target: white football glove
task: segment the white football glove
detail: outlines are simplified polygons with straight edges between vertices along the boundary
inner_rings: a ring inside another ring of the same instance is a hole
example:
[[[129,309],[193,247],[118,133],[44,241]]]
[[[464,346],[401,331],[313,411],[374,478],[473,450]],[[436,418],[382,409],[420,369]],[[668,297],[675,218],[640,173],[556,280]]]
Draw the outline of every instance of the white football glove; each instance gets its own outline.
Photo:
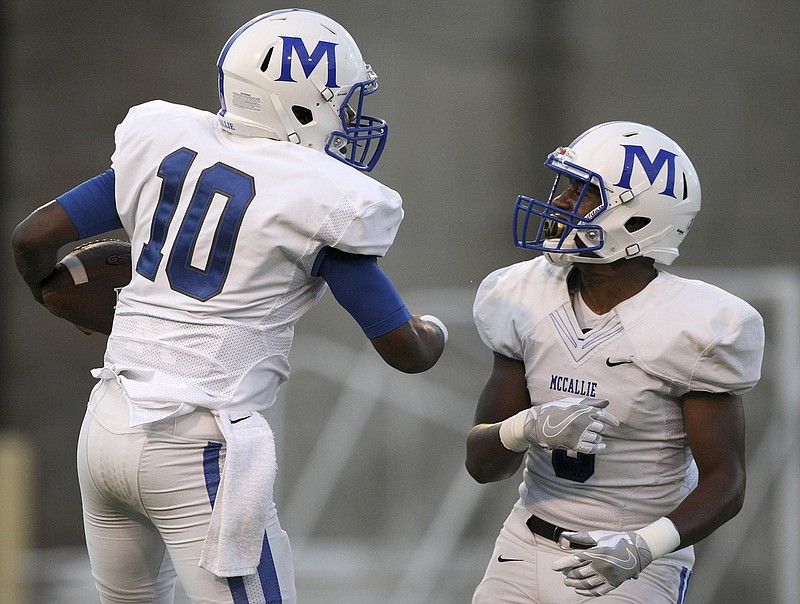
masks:
[[[653,558],[649,545],[637,532],[591,531],[589,532],[563,532],[559,539],[559,545],[564,548],[586,548],[558,560],[553,565],[553,570],[562,572],[565,576],[564,582],[567,587],[572,587],[581,596],[602,596],[620,585],[628,579],[636,579]]]
[[[602,434],[607,426],[619,426],[619,420],[612,414],[604,409],[610,403],[606,399],[570,397],[532,407],[521,412],[502,422],[500,428],[500,438],[504,446],[513,451],[524,451],[531,443],[535,443],[547,450],[565,449],[593,455],[607,446],[602,441]]]

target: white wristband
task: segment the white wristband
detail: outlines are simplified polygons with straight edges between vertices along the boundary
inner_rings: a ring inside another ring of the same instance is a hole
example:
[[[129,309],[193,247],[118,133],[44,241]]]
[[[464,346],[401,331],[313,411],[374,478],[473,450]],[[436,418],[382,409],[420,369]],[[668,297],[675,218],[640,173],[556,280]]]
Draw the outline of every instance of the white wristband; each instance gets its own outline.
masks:
[[[435,316],[431,315],[424,315],[419,317],[420,320],[432,323],[438,327],[442,331],[444,338],[444,342],[447,343],[449,334],[447,329],[443,322]]]
[[[649,547],[654,560],[655,560],[677,549],[680,544],[681,537],[671,520],[663,516],[662,518],[643,528],[635,531],[639,536],[643,538]]]
[[[506,449],[516,452],[522,452],[528,449],[531,443],[524,437],[524,429],[530,410],[524,410],[500,422],[499,435],[501,442]]]

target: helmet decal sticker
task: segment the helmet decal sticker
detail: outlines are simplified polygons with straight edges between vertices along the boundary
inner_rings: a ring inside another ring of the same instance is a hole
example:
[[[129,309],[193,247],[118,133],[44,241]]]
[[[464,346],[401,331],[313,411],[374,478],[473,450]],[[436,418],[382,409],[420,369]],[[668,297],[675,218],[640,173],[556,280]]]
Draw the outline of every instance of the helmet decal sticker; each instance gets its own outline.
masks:
[[[327,65],[328,69],[326,87],[331,88],[337,88],[336,77],[336,58],[335,51],[336,43],[323,41],[319,41],[310,55],[302,39],[294,36],[280,36],[284,43],[284,50],[282,55],[281,74],[277,81],[292,82],[296,81],[292,76],[292,62],[293,50],[296,54],[307,79],[325,55],[327,57]]]
[[[644,148],[640,145],[621,145],[625,150],[625,159],[622,173],[619,182],[614,186],[620,186],[626,189],[631,189],[631,180],[635,159],[638,158],[651,184],[655,181],[665,164],[667,165],[667,180],[664,191],[660,193],[675,198],[674,188],[675,176],[675,162],[676,154],[661,148],[652,163]]]

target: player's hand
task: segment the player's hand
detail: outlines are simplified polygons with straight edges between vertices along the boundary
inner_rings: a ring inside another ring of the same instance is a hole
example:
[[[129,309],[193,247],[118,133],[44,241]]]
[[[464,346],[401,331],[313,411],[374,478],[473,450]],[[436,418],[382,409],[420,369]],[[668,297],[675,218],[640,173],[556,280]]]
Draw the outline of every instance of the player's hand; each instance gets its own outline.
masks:
[[[628,579],[636,579],[639,575],[653,560],[649,545],[637,532],[590,531],[589,532],[566,532],[561,535],[558,544],[565,548],[584,548],[556,561],[553,565],[553,570],[562,572],[565,576],[564,581],[566,586],[574,588],[580,596],[602,596],[620,585]]]
[[[523,430],[524,437],[529,441],[537,443],[544,448],[549,450],[561,448],[593,455],[607,446],[602,441],[602,434],[607,426],[619,426],[619,420],[612,414],[604,409],[610,402],[605,399],[572,397],[551,402],[531,408]]]

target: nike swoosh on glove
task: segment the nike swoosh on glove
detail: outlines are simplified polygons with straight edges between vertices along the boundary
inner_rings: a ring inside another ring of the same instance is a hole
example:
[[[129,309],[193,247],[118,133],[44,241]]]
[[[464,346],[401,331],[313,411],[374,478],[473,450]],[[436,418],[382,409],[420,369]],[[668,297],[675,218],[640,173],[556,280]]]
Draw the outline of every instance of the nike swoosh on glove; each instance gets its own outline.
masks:
[[[593,455],[607,446],[602,441],[602,434],[607,426],[619,426],[619,420],[612,414],[604,409],[609,403],[607,399],[569,397],[531,408],[531,412],[523,430],[525,438],[531,442],[536,442],[545,449],[551,450],[561,448]]]
[[[558,560],[553,564],[553,570],[563,572],[565,586],[574,588],[580,596],[603,596],[629,579],[636,579],[639,575],[652,561],[651,551],[646,541],[636,532],[591,531],[589,532],[564,532],[558,541],[562,547],[575,548],[586,548]]]

